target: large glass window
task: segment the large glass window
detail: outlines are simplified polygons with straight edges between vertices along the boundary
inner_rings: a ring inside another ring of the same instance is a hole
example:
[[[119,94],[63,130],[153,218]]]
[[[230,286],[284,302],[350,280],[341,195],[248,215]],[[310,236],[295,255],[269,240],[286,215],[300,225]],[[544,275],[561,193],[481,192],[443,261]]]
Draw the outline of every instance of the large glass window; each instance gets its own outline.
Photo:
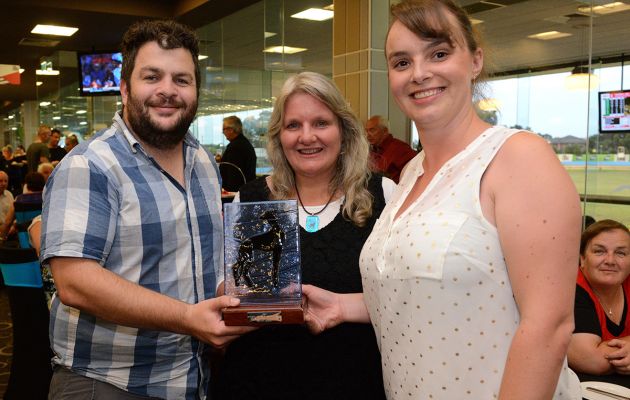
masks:
[[[252,143],[257,155],[257,174],[269,173],[270,168],[266,153],[266,133],[275,95],[289,75],[305,70],[318,72],[330,76],[332,71],[332,20],[316,21],[293,18],[291,16],[308,8],[329,6],[331,1],[289,2],[278,0],[265,0],[243,9],[227,17],[209,24],[197,30],[201,43],[202,85],[198,115],[193,125],[193,132],[203,145],[215,154],[221,154],[228,143],[222,133],[222,121],[225,116],[236,115],[243,121],[244,133]]]
[[[620,65],[599,65],[592,70],[598,85],[589,90],[567,88],[570,71],[552,71],[542,74],[490,81],[490,104],[495,105],[497,121],[500,125],[523,127],[542,135],[549,141],[572,178],[578,191],[586,202],[583,212],[597,219],[612,218],[630,225],[630,206],[616,203],[630,200],[630,137],[628,133],[599,133],[598,119],[599,115],[598,91],[622,90],[622,79],[629,68],[622,69]],[[625,79],[624,89],[630,87]]]

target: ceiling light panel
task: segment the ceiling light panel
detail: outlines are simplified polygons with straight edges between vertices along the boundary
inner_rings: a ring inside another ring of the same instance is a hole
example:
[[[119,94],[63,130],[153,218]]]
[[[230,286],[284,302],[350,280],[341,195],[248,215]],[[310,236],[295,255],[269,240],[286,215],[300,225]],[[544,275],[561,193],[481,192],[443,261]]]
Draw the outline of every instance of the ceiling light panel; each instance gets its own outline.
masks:
[[[316,21],[322,21],[332,19],[334,15],[333,11],[317,8],[310,8],[304,11],[291,15],[292,18],[300,19],[304,19]]]
[[[60,36],[71,36],[79,30],[75,27],[70,27],[50,25],[37,24],[30,33],[38,34]]]
[[[46,75],[50,76],[59,75],[61,71],[57,70],[49,69],[43,70],[39,69],[37,70],[36,71],[36,75]]]
[[[594,14],[602,15],[625,11],[630,10],[630,5],[622,2],[613,2],[609,3],[592,7],[586,6],[579,7],[578,10],[580,12],[590,14],[592,10]]]
[[[264,49],[263,52],[285,54],[293,54],[305,51],[307,50],[306,48],[302,48],[287,46],[271,46]]]
[[[526,36],[529,38],[543,40],[550,40],[557,39],[565,37],[572,36],[572,34],[563,32],[553,31],[547,31],[549,32],[544,32]]]

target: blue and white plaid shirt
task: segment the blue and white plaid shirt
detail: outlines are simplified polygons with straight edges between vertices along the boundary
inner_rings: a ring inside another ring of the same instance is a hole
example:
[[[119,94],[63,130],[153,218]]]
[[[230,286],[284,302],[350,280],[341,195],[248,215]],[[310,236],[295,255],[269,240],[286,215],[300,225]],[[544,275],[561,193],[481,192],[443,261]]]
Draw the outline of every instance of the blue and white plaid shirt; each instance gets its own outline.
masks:
[[[220,188],[217,168],[214,160],[189,133],[184,140],[185,164],[185,188],[164,173],[129,131],[120,115],[116,114],[112,126],[98,133],[91,141],[81,144],[56,167],[45,189],[41,261],[47,264],[52,257],[77,257],[95,260],[105,268],[134,283],[185,302],[194,303],[214,297],[217,282],[222,280],[223,251]],[[133,393],[163,398],[204,398],[209,377],[205,346],[194,338],[169,332],[160,332],[117,325],[64,305],[56,297],[52,303],[50,332],[54,363],[69,368],[76,373],[109,383]]]

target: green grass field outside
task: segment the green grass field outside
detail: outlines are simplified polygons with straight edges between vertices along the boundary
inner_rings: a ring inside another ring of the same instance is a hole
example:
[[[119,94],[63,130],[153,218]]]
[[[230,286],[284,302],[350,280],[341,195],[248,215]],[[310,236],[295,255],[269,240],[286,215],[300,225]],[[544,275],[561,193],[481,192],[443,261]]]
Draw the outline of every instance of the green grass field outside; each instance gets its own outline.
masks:
[[[586,181],[586,194],[610,196],[621,196],[630,198],[630,169],[608,169],[590,168],[585,175],[585,168],[571,168],[567,170],[575,184],[579,193],[585,193],[585,179]],[[630,226],[630,205],[619,205],[600,203],[587,203],[585,213],[592,216],[597,220],[608,218],[616,220]]]

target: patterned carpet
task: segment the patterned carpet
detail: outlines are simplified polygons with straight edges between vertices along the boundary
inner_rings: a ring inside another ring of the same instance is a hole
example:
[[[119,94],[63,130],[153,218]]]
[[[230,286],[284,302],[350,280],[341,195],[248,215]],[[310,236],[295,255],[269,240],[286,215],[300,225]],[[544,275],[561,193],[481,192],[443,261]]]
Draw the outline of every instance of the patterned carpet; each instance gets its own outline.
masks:
[[[0,398],[3,398],[6,390],[9,379],[12,355],[12,345],[13,341],[12,334],[12,325],[7,292],[4,287],[0,287]]]

